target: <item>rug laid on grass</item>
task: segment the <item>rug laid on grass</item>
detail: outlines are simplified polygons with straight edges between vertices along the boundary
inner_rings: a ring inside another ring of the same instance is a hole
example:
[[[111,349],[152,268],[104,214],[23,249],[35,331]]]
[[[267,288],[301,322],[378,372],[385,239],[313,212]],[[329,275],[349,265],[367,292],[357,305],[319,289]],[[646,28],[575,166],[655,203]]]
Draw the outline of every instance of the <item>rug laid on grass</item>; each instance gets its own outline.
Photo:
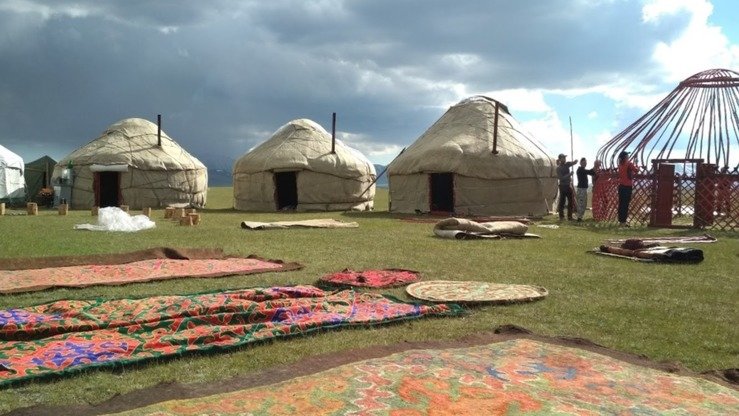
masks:
[[[540,236],[535,234],[527,233],[528,226],[520,222],[512,221],[476,222],[468,219],[460,218],[447,218],[436,223],[433,230],[434,234],[438,237],[449,239],[491,239],[514,238],[540,238]]]
[[[56,287],[83,287],[95,285],[116,285],[188,277],[214,277],[294,270],[302,268],[299,264],[280,261],[263,259],[256,256],[242,257],[225,256],[222,251],[215,249],[185,249],[160,248],[135,252],[107,255],[42,258],[8,259],[0,260],[0,294],[35,291]]]
[[[521,223],[528,224],[532,221],[528,217],[514,216],[486,216],[484,217],[470,217],[465,219],[480,223],[490,222],[507,221],[513,221]],[[433,217],[408,217],[408,216],[399,218],[399,219],[406,222],[425,223],[435,223],[439,222],[439,216]]]
[[[474,303],[506,303],[532,301],[546,297],[548,293],[547,289],[537,286],[513,284],[502,284],[474,281],[453,281],[437,280],[413,283],[406,288],[406,292],[411,296],[418,299],[435,302]]]
[[[739,392],[731,388],[699,377],[683,376],[641,366],[587,350],[522,338],[462,348],[408,350],[383,357],[364,360],[276,383],[197,398],[167,401],[115,414],[120,416],[149,415],[153,416],[218,414],[223,415],[323,415],[356,414],[389,415],[455,415],[552,414],[663,414],[723,415],[739,413]]]
[[[319,279],[319,283],[326,286],[349,287],[353,286],[357,287],[380,288],[392,287],[406,285],[417,281],[421,278],[419,272],[402,269],[384,269],[357,271],[346,269],[340,272],[323,276]]]
[[[359,224],[355,222],[344,222],[332,219],[309,219],[311,220],[289,221],[267,222],[243,221],[241,223],[241,228],[245,229],[254,230],[279,229],[294,228],[355,228],[359,227]]]
[[[424,305],[405,303],[376,294],[360,293],[350,290],[327,292],[312,286],[263,288],[182,296],[159,296],[136,299],[102,300],[65,300],[30,307],[0,310],[0,386],[23,380],[55,375],[63,375],[85,369],[120,365],[196,351],[216,351],[272,338],[309,333],[319,329],[382,323],[431,315],[456,315],[463,312],[457,305]]]
[[[605,245],[601,245],[600,247],[590,250],[590,253],[612,257],[621,258],[637,261],[646,262],[679,263],[701,263],[704,259],[704,255],[702,250],[684,247],[665,247],[657,246],[634,250],[625,248]]]
[[[698,243],[713,243],[719,240],[709,234],[705,234],[700,236],[672,236],[650,237],[635,237],[623,239],[612,239],[605,241],[609,245],[620,245],[627,242],[636,240],[644,243],[665,244],[675,244]]]

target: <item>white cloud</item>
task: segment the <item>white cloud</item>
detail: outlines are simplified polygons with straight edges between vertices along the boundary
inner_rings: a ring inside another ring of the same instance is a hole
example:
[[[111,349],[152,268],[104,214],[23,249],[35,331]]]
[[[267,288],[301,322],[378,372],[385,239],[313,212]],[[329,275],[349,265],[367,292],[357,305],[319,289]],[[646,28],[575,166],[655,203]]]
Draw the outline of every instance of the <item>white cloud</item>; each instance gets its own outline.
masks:
[[[587,116],[588,119],[594,119],[598,118],[598,112],[596,111],[592,111],[588,113]]]
[[[564,125],[556,112],[552,110],[547,112],[540,118],[519,122],[525,131],[529,132],[535,139],[542,143],[553,157],[560,153],[565,153],[569,159],[571,151],[571,140],[569,124]],[[575,157],[583,151],[584,146],[580,137],[573,131],[572,138],[574,153]]]
[[[524,89],[508,89],[487,92],[480,94],[487,96],[499,101],[509,107],[510,111],[514,114],[520,112],[536,112],[545,113],[552,110],[550,106],[545,102],[542,90]]]
[[[5,0],[0,5],[0,11],[7,11],[20,14],[35,14],[40,16],[45,20],[57,15],[61,15],[74,18],[79,18],[89,16],[92,12],[91,8],[76,4],[67,5],[65,4],[56,4],[50,6],[32,1],[24,0]]]
[[[375,139],[366,136],[366,135],[347,132],[337,132],[337,137],[351,147],[359,151],[371,160],[381,164],[386,164],[396,157],[402,149],[402,146],[390,143],[385,143],[379,142]]]
[[[441,57],[441,61],[446,64],[456,67],[459,69],[463,70],[473,65],[479,64],[481,60],[479,56],[472,54],[467,54],[460,53],[456,54],[447,54]]]
[[[611,131],[605,130],[604,130],[599,133],[595,135],[595,139],[596,143],[600,146],[604,144],[614,137],[614,135]]]
[[[159,32],[163,33],[164,34],[170,34],[177,33],[179,29],[178,27],[174,26],[163,26],[158,28]]]
[[[663,17],[673,15],[679,12],[686,12],[690,14],[690,19],[688,25],[680,36],[670,42],[658,42],[651,58],[660,65],[668,80],[674,82],[684,79],[691,75],[704,70],[715,68],[734,68],[739,66],[739,45],[731,44],[721,28],[710,24],[709,18],[713,12],[713,5],[708,0],[652,0],[643,6],[642,17],[644,22],[657,25]]]

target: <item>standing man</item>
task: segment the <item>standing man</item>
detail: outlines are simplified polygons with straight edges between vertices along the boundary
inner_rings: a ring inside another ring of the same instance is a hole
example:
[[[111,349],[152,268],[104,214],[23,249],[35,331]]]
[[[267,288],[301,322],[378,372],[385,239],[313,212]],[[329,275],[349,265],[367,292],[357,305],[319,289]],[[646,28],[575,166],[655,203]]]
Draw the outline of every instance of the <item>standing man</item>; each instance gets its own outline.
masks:
[[[567,216],[569,220],[573,220],[573,202],[572,179],[572,173],[570,168],[576,164],[576,161],[566,162],[566,154],[559,154],[557,161],[557,166],[556,171],[559,183],[559,189],[558,212],[560,221],[564,219],[564,211],[565,199],[567,202]]]
[[[619,226],[628,227],[627,221],[628,212],[633,189],[633,181],[634,177],[638,172],[638,167],[628,159],[629,153],[623,150],[618,157],[618,174],[619,178],[618,195],[618,216]]]
[[[595,177],[595,169],[586,169],[587,163],[586,158],[580,158],[580,164],[576,171],[577,181],[576,191],[577,205],[577,221],[581,222],[583,218],[587,203],[587,194],[589,185],[588,180],[588,175]]]

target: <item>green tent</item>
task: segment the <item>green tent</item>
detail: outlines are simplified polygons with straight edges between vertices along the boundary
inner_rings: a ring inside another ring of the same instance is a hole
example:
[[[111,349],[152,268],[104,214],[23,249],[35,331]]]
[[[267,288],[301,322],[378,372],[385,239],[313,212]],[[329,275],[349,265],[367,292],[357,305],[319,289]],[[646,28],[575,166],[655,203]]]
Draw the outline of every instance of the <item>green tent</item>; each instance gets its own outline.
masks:
[[[51,182],[52,173],[57,162],[49,156],[45,156],[25,164],[25,171],[24,175],[26,184],[26,196],[29,201],[35,201],[37,196],[42,188],[47,188],[52,187]]]

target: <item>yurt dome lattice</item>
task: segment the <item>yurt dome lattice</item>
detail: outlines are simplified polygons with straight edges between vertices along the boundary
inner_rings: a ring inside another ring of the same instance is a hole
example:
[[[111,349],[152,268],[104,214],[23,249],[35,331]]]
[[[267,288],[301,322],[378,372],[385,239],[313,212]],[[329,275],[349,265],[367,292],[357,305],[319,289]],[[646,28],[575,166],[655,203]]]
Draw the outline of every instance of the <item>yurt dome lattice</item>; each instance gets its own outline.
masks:
[[[128,118],[112,124],[97,138],[60,160],[53,171],[52,182],[57,185],[65,181],[61,174],[71,165],[73,171],[70,203],[73,209],[125,205],[135,210],[148,207],[159,208],[168,206],[201,208],[205,206],[207,195],[207,167],[172,139],[156,124],[140,118]]]
[[[362,154],[339,140],[332,141],[332,136],[318,124],[308,119],[296,119],[280,127],[269,139],[247,153],[235,162],[233,170],[234,203],[235,209],[249,211],[269,211],[292,210],[302,211],[369,210],[373,208],[374,201],[376,172],[373,164]]]
[[[593,216],[598,220],[612,221],[615,216],[616,171],[618,155],[624,151],[629,152],[629,159],[642,168],[634,184],[634,194],[628,215],[633,223],[645,225],[670,227],[679,226],[737,229],[739,221],[739,132],[739,73],[726,69],[710,69],[696,74],[684,80],[654,107],[600,148],[596,157],[603,162],[604,171],[600,173],[594,189]]]
[[[557,193],[556,165],[544,146],[524,131],[504,104],[485,96],[475,96],[461,101],[452,107],[388,166],[390,210],[403,213],[426,212],[443,212],[461,215],[546,215]]]

